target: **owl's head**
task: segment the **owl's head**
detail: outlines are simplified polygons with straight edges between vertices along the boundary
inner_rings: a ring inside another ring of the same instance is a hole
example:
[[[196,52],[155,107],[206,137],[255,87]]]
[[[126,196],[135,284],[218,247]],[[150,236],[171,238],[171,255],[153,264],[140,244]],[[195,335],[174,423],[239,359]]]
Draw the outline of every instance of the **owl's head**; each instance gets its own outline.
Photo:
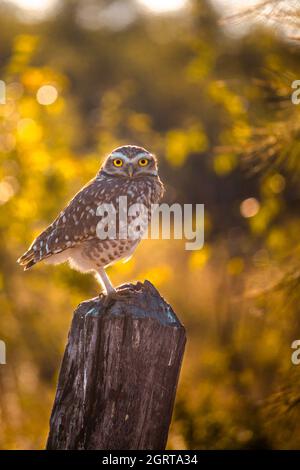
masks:
[[[143,148],[137,146],[127,145],[125,146],[119,147],[112,151],[110,155],[106,159],[101,169],[101,171],[108,175],[113,176],[133,177],[150,176],[158,176],[157,161],[155,156]]]

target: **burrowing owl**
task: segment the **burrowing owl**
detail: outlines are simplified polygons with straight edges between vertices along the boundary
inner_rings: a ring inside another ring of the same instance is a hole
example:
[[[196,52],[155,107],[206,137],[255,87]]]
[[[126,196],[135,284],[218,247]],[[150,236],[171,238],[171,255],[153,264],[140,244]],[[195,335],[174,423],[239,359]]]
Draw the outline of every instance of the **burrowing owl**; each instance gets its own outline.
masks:
[[[134,238],[120,233],[123,228],[118,218],[120,196],[127,196],[127,205],[140,204],[147,208],[149,217],[152,204],[158,203],[163,195],[164,187],[158,175],[157,162],[155,156],[143,148],[136,146],[126,145],[116,149],[107,157],[95,178],[80,190],[47,229],[42,232],[33,242],[29,249],[17,260],[26,270],[42,260],[51,264],[57,264],[68,261],[72,267],[82,272],[93,272],[97,274],[105,293],[110,294],[115,291],[105,271],[106,267],[121,259],[131,256],[142,236],[142,230]],[[99,236],[99,222],[102,229],[101,223],[107,216],[107,212],[98,209],[108,205],[115,207],[117,224],[116,225],[115,236],[104,239]],[[126,212],[127,222],[132,222],[139,215],[138,211],[130,214]]]

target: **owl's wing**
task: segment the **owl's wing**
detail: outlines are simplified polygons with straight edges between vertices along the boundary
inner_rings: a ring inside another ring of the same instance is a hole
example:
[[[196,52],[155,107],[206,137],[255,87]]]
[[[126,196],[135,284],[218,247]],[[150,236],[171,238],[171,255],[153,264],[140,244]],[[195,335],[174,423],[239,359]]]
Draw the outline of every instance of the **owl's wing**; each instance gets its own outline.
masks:
[[[96,214],[97,208],[99,204],[109,201],[112,197],[113,185],[105,183],[105,185],[103,180],[95,178],[77,193],[64,209],[47,229],[42,232],[33,242],[29,249],[18,259],[18,263],[24,266],[25,270],[29,268],[38,262],[50,256],[61,252],[91,238],[95,238],[96,234],[96,226],[100,218]]]

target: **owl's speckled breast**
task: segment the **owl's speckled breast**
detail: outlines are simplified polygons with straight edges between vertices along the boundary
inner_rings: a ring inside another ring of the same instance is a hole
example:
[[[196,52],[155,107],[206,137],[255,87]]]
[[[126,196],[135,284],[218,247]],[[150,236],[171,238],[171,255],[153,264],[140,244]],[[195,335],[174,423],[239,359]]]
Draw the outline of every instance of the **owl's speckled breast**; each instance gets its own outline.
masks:
[[[163,188],[158,178],[149,177],[145,177],[134,180],[127,178],[107,178],[107,184],[115,186],[117,196],[110,199],[105,198],[105,203],[112,203],[115,208],[116,237],[113,239],[108,238],[103,240],[96,236],[93,238],[82,242],[81,246],[71,253],[74,262],[82,270],[84,264],[86,271],[87,266],[91,269],[102,267],[105,267],[121,259],[130,257],[140,241],[142,237],[142,232],[139,237],[131,238],[120,238],[120,227],[119,220],[120,208],[119,204],[120,200],[120,196],[127,196],[126,209],[128,211],[131,206],[136,203],[141,204],[147,209],[147,213],[141,218],[143,227],[146,227],[150,216],[151,205],[157,203],[160,199]],[[127,213],[127,230],[130,225],[136,219],[137,215],[129,215]]]

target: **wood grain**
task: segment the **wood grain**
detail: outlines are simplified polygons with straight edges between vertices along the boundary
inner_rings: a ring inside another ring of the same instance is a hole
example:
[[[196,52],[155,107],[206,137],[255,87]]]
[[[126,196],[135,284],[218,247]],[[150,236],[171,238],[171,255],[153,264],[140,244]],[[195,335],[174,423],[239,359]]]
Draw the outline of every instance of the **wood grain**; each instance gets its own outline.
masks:
[[[150,282],[122,285],[122,295],[107,305],[104,299],[97,298],[81,303],[75,311],[61,368],[55,400],[50,421],[50,431],[46,449],[164,449],[166,444],[186,338],[184,329],[173,311]]]

